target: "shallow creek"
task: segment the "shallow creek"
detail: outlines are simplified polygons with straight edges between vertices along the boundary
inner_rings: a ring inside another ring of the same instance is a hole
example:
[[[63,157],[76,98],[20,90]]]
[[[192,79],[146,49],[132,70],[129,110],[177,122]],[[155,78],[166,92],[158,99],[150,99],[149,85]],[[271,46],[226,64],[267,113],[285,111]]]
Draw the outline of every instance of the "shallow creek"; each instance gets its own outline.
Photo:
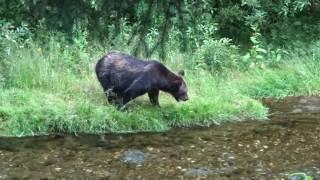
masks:
[[[291,172],[303,172],[316,178],[320,178],[320,97],[290,97],[284,100],[275,100],[265,99],[263,103],[270,108],[270,115],[269,120],[261,122],[252,120],[243,122],[225,123],[220,126],[215,126],[208,128],[184,129],[173,129],[164,133],[148,133],[117,135],[108,135],[98,136],[94,135],[60,136],[56,135],[40,137],[14,138],[0,138],[0,179],[131,179],[240,179],[286,179]]]

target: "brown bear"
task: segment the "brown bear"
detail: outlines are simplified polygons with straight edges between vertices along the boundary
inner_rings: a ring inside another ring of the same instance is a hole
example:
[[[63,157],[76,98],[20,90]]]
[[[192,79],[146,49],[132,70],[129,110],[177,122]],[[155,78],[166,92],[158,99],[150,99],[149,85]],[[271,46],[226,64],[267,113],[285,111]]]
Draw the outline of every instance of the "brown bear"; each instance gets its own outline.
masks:
[[[159,102],[158,98],[160,90],[170,94],[178,101],[188,101],[187,87],[183,78],[185,73],[182,69],[177,75],[170,71],[161,63],[155,60],[145,61],[121,52],[110,52],[101,58],[96,65],[96,75],[108,99],[109,103],[120,106],[124,105],[133,99],[146,93],[147,93],[153,106],[159,106]]]

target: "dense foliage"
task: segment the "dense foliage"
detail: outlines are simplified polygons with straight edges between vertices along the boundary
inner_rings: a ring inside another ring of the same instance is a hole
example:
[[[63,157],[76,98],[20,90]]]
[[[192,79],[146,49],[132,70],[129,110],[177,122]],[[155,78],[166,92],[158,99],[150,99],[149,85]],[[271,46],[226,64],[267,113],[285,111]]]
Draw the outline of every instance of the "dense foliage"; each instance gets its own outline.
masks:
[[[314,0],[283,0],[279,1],[257,0],[184,0],[145,1],[121,0],[117,1],[109,0],[82,0],[78,1],[66,0],[1,0],[0,5],[1,26],[10,23],[10,29],[20,28],[20,30],[27,29],[31,31],[34,36],[42,36],[36,31],[45,30],[64,32],[70,34],[74,34],[79,30],[88,32],[90,38],[95,38],[101,40],[112,40],[122,32],[127,32],[130,37],[126,39],[128,44],[133,43],[134,37],[139,39],[135,41],[137,50],[147,51],[148,55],[154,51],[165,47],[168,37],[169,31],[173,30],[177,33],[175,37],[180,42],[181,50],[187,50],[196,48],[201,45],[206,38],[226,37],[231,39],[235,42],[245,45],[250,43],[250,37],[255,33],[261,33],[264,39],[284,45],[288,39],[295,38],[302,40],[311,40],[319,36],[320,1]],[[153,33],[157,35],[157,40],[152,47],[149,47],[146,34]],[[133,29],[128,33],[126,29],[125,23]],[[302,34],[308,34],[306,37]]]
[[[172,47],[182,52],[193,52],[200,53],[198,62],[189,62],[190,67],[203,67],[210,70],[214,68],[219,71],[226,66],[234,66],[239,53],[228,52],[240,48],[244,66],[260,63],[263,58],[261,54],[272,56],[273,62],[266,62],[273,65],[275,60],[279,61],[286,53],[283,49],[302,46],[307,46],[310,42],[318,40],[320,33],[320,2],[316,0],[284,0],[280,1],[248,0],[235,1],[231,0],[224,1],[216,0],[187,0],[143,1],[122,0],[118,1],[108,0],[83,0],[79,1],[63,0],[2,0],[0,4],[0,23],[1,31],[0,38],[1,42],[0,47],[5,48],[7,41],[23,44],[35,40],[42,42],[47,42],[49,37],[55,36],[60,37],[58,41],[68,43],[75,44],[82,49],[92,42],[96,42],[108,49],[123,49],[129,46],[126,50],[136,55],[140,53],[148,57],[156,53],[164,60]],[[212,49],[219,49],[219,54],[212,59]],[[220,52],[221,45],[231,49]],[[203,48],[208,50],[196,51]]]

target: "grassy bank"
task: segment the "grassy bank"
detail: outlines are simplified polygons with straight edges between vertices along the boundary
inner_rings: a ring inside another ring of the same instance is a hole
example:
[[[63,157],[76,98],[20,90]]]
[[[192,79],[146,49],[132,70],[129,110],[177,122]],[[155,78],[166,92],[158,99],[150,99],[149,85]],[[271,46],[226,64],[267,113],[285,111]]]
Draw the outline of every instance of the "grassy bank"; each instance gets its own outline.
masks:
[[[20,48],[12,47],[11,52],[5,55],[1,70],[2,74],[0,85],[0,136],[20,136],[56,133],[95,133],[151,131],[163,131],[173,127],[207,126],[227,121],[239,121],[249,119],[261,120],[266,119],[268,112],[267,108],[262,105],[259,99],[266,96],[278,98],[293,95],[304,95],[317,94],[320,89],[320,64],[315,55],[303,56],[297,55],[280,63],[275,67],[256,66],[245,70],[237,69],[227,69],[219,73],[212,73],[202,68],[192,68],[191,59],[200,57],[196,55],[169,52],[165,64],[174,70],[181,66],[186,68],[186,79],[189,89],[190,100],[179,104],[172,97],[162,92],[160,96],[160,108],[155,108],[151,106],[146,96],[141,97],[130,103],[128,112],[119,112],[113,107],[107,104],[106,99],[95,76],[93,68],[97,59],[104,54],[105,49],[97,48],[85,49],[70,47],[60,47],[49,42],[49,46],[30,45],[26,48]],[[73,59],[77,59],[76,64]]]

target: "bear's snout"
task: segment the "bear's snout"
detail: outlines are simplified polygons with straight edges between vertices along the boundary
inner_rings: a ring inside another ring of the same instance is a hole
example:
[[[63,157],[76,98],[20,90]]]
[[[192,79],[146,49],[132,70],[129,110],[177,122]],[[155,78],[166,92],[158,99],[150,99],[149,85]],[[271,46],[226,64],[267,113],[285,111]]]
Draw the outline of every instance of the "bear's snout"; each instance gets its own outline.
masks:
[[[179,98],[181,99],[179,100],[185,101],[189,100],[188,96],[187,95]]]

